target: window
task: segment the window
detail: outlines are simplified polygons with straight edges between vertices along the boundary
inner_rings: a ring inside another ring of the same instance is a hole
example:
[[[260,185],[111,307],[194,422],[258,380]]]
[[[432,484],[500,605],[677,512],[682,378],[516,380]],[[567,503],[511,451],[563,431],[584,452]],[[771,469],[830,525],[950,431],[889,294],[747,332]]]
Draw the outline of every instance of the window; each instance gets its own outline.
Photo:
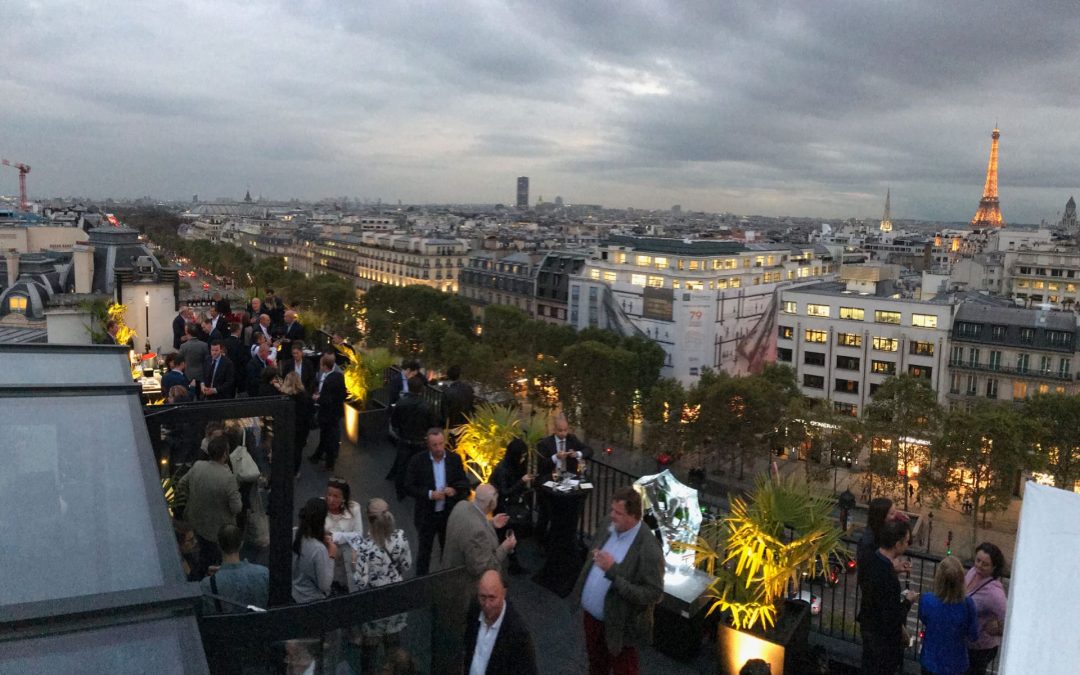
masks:
[[[647,282],[647,278],[646,275],[640,274],[631,274],[631,284],[638,286],[645,286]]]
[[[782,339],[793,339],[793,328],[789,326],[779,325],[778,328],[778,337]]]
[[[1023,344],[1032,344],[1034,340],[1034,332],[1035,332],[1033,328],[1021,328],[1019,335],[1020,342]]]
[[[1028,386],[1026,382],[1014,381],[1013,384],[1013,400],[1019,400],[1026,399],[1028,395]]]
[[[972,367],[978,367],[980,360],[980,350],[977,348],[970,348],[969,351],[968,365]]]
[[[804,353],[804,363],[810,365],[825,366],[825,353],[811,352],[808,351]]]
[[[664,285],[664,277],[651,275],[648,276],[647,285],[654,288],[662,288]]]
[[[839,317],[842,319],[855,320],[864,321],[864,309],[851,307],[842,307],[839,308]]]
[[[797,314],[797,303],[794,301],[784,301],[783,306],[783,313],[788,314]]]
[[[909,352],[912,355],[927,356],[934,356],[934,344],[930,342],[913,341],[909,343]]]
[[[792,360],[792,350],[785,348],[777,348],[777,361],[782,362],[790,363]]]
[[[963,338],[979,338],[981,334],[982,326],[981,324],[966,322],[958,322],[956,325],[956,336]]]
[[[871,371],[876,374],[888,375],[889,376],[895,375],[896,370],[895,363],[888,361],[872,360]]]
[[[804,374],[803,379],[803,386],[808,388],[817,389],[824,389],[824,377],[819,375]]]
[[[617,276],[615,272],[609,271],[604,271],[603,276],[604,282],[613,283],[617,280]]]
[[[669,263],[667,257],[654,257],[654,265],[656,268],[661,270],[669,268]]]
[[[647,255],[637,255],[635,258],[636,265],[641,266],[652,266],[652,257]]]
[[[827,333],[823,330],[816,330],[806,329],[804,338],[806,342],[819,343],[825,343],[827,340]]]
[[[1060,359],[1058,374],[1062,379],[1066,379],[1070,378],[1071,368],[1071,363],[1069,358],[1064,358],[1064,357]]]
[[[590,270],[590,278],[596,280],[600,279],[601,275],[601,271],[598,269],[594,269]]]
[[[901,316],[900,312],[879,310],[874,311],[875,322],[893,324],[899,325],[901,322]]]
[[[836,356],[836,366],[838,369],[855,370],[859,370],[860,366],[860,360],[858,357],[842,356]]]
[[[962,364],[963,360],[963,347],[958,346],[954,346],[951,350],[950,363],[954,365]]]
[[[1029,363],[1029,354],[1019,354],[1017,357],[1017,372],[1023,374],[1028,373]]]
[[[952,373],[950,380],[950,393],[955,394],[959,394],[960,390],[961,382],[961,375],[958,373]]]
[[[825,317],[830,317],[830,305],[815,304],[811,304],[807,304],[807,308],[806,312],[808,316]]]
[[[989,354],[988,366],[990,370],[1000,370],[1001,366],[1001,352],[996,350],[992,350]]]
[[[932,379],[932,368],[927,366],[908,365],[908,373],[913,377],[927,379]]]
[[[1040,357],[1039,372],[1043,374],[1049,374],[1051,370],[1051,357],[1044,355]]]
[[[28,299],[26,296],[18,295],[11,295],[8,299],[8,305],[10,313],[26,314],[28,305]]]
[[[912,326],[928,328],[937,328],[937,321],[938,317],[936,315],[920,314],[912,314]]]
[[[872,342],[872,346],[874,350],[881,351],[894,352],[898,351],[898,340],[893,338],[879,337],[874,336]]]
[[[998,383],[997,379],[993,378],[988,378],[986,382],[986,397],[992,399],[996,399],[997,397]]]
[[[967,384],[966,391],[967,395],[972,396],[977,395],[977,378],[974,374],[966,376]]]
[[[1039,384],[1036,391],[1040,394],[1048,394],[1050,389],[1048,384]]]
[[[857,405],[850,403],[834,402],[834,410],[838,413],[844,415],[848,415],[852,417],[857,417]]]
[[[850,333],[837,333],[837,345],[852,347],[861,347],[861,335]]]
[[[837,378],[835,380],[835,384],[834,388],[836,392],[844,393],[857,394],[859,390],[859,382],[856,380],[850,380]]]
[[[1046,333],[1048,343],[1052,346],[1059,347],[1072,347],[1072,333],[1061,331],[1048,330]]]

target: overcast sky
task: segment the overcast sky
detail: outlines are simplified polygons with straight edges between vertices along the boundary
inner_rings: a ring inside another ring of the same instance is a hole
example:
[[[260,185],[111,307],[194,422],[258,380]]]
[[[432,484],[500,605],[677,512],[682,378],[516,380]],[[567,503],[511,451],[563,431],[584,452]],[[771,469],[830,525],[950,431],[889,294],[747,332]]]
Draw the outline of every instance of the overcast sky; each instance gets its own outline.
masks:
[[[189,198],[243,197],[245,189],[270,198],[346,196],[396,202],[513,202],[516,175],[531,176],[531,197],[619,207],[696,209],[775,215],[880,217],[886,189],[891,187],[894,218],[969,220],[980,201],[994,122],[1001,127],[1000,192],[1003,215],[1010,223],[1057,219],[1069,194],[1080,193],[1080,11],[1075,0],[1014,2],[882,0],[813,2],[604,0],[409,3],[287,0],[280,2],[208,0],[170,2],[14,0],[0,3],[4,48],[0,63],[0,157],[31,164],[30,197],[63,196]],[[16,192],[16,172],[0,170],[0,194]]]

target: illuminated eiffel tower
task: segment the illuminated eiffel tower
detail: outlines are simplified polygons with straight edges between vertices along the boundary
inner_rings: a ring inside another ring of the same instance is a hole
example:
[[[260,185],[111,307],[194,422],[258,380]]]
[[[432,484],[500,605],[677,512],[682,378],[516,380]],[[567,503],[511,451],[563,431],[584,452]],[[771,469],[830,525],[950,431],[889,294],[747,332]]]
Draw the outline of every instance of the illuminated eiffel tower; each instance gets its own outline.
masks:
[[[995,228],[1001,228],[1006,226],[1001,214],[998,195],[998,143],[1000,135],[999,129],[995,127],[992,133],[992,141],[986,179],[983,196],[975,215],[971,222],[971,226],[976,229]]]

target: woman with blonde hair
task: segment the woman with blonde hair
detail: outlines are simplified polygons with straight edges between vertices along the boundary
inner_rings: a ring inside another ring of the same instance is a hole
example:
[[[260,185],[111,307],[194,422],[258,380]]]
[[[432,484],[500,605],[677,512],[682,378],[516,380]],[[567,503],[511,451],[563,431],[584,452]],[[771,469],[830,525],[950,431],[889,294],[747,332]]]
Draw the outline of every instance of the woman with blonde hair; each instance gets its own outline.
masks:
[[[412,564],[410,547],[403,530],[397,528],[395,519],[386,501],[378,497],[368,501],[366,510],[368,523],[367,532],[336,533],[335,540],[348,544],[353,549],[353,572],[355,589],[359,591],[375,588],[402,581]],[[406,626],[406,613],[375,619],[360,626],[362,672],[376,672],[379,645],[383,645],[387,654],[400,644],[400,633]]]
[[[309,433],[309,427],[311,404],[307,392],[299,375],[294,371],[285,376],[284,380],[274,380],[273,384],[280,393],[290,397],[294,404],[295,409],[294,424],[294,475],[299,473],[304,449]]]
[[[919,618],[926,628],[920,659],[923,675],[961,675],[967,671],[969,663],[966,640],[975,640],[978,635],[978,620],[974,602],[965,593],[965,573],[962,565],[956,557],[948,556],[939,563],[934,578],[933,592],[923,593],[919,605]]]

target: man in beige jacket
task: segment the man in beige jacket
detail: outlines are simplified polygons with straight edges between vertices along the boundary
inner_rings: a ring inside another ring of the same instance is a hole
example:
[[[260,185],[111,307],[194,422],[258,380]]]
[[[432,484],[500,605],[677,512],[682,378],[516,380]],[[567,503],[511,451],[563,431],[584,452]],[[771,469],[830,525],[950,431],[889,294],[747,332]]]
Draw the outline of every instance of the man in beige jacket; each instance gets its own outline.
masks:
[[[205,574],[210,565],[220,565],[222,557],[217,542],[218,532],[223,524],[236,524],[236,515],[241,512],[242,502],[236,478],[228,466],[229,446],[227,438],[222,432],[210,439],[207,448],[209,459],[197,461],[181,479],[177,486],[177,499],[179,503],[185,503],[184,518],[195,532],[200,546],[199,558],[201,573]]]

